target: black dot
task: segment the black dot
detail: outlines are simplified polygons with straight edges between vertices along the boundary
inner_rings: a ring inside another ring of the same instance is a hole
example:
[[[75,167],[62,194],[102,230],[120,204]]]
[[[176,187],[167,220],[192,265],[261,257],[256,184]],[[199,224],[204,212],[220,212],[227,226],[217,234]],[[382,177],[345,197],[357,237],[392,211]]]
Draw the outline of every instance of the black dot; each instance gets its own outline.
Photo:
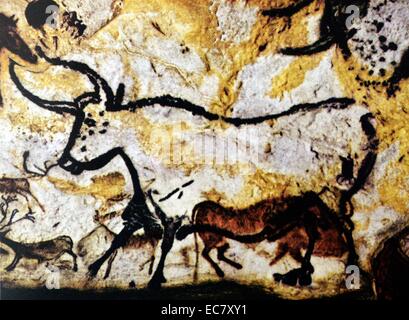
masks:
[[[395,51],[399,48],[398,47],[395,43],[391,42],[390,44],[389,42],[389,49],[393,51]]]
[[[109,122],[107,121],[103,123],[104,128],[105,127],[109,126]]]
[[[82,136],[81,139],[83,141],[85,141],[87,137],[86,136]]]
[[[264,44],[259,46],[259,51],[262,52],[266,49],[267,45],[267,43]]]
[[[381,43],[386,42],[386,40],[387,40],[385,36],[380,36],[379,38],[380,42],[383,42]]]
[[[382,68],[382,69],[379,70],[379,74],[382,76],[385,76],[386,72],[386,70]]]
[[[90,118],[86,118],[84,121],[85,124],[89,127],[95,127],[96,125],[96,121]]]
[[[84,146],[81,148],[81,152],[86,152],[87,150],[86,146]]]
[[[90,136],[94,135],[94,131],[93,130],[89,130],[89,134]]]
[[[99,132],[100,134],[104,134],[108,131],[105,129],[101,130]]]
[[[99,116],[104,116],[105,112],[104,111],[100,111],[99,114]]]

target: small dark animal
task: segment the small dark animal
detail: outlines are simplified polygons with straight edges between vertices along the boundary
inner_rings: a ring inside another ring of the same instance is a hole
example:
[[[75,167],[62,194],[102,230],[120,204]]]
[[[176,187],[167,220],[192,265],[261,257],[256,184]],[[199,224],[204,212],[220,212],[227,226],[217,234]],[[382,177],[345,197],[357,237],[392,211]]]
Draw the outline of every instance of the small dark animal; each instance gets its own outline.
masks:
[[[5,236],[7,232],[0,232],[0,242],[1,242],[9,247],[14,251],[15,255],[14,259],[10,265],[5,270],[9,272],[15,269],[19,261],[23,258],[36,260],[40,263],[47,261],[56,260],[60,258],[63,254],[67,253],[73,257],[73,264],[74,262],[73,270],[77,272],[76,254],[72,251],[73,245],[72,239],[68,236],[61,236],[51,240],[33,243],[22,243],[14,241]]]
[[[34,223],[35,219],[31,210],[22,217],[14,221],[14,219],[18,213],[18,209],[14,209],[9,216],[8,213],[10,203],[16,201],[16,198],[2,196],[3,201],[0,206],[0,212],[2,216],[0,220],[0,242],[9,247],[15,254],[14,260],[12,262],[6,269],[6,271],[12,271],[17,265],[22,258],[30,259],[34,259],[41,263],[45,261],[49,261],[58,259],[65,253],[67,253],[73,257],[74,266],[72,270],[77,271],[76,255],[72,250],[73,246],[73,242],[71,238],[67,236],[61,236],[50,240],[33,243],[22,243],[13,240],[6,236],[11,230],[12,226],[21,221],[26,220],[30,221]]]
[[[38,200],[33,194],[31,191],[29,182],[27,179],[23,178],[0,178],[0,193],[13,194],[17,194],[23,196],[29,203],[28,195],[38,204],[40,208],[44,211],[44,208]]]

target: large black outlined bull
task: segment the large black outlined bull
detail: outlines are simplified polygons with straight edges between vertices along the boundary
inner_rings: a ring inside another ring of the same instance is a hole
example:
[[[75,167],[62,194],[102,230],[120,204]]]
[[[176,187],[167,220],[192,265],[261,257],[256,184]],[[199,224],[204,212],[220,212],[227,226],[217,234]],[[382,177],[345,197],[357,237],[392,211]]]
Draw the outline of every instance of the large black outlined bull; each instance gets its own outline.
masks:
[[[333,98],[316,103],[295,105],[288,110],[280,113],[251,118],[238,118],[221,116],[207,111],[204,107],[196,105],[186,100],[168,95],[137,100],[123,104],[124,85],[120,84],[115,95],[106,80],[84,63],[47,57],[40,48],[37,48],[38,54],[50,64],[79,72],[88,77],[94,88],[92,92],[83,93],[73,101],[48,101],[36,96],[23,86],[15,71],[16,63],[11,60],[9,68],[11,78],[22,95],[40,107],[59,114],[70,114],[76,118],[66,147],[59,161],[61,167],[75,175],[79,175],[84,171],[90,171],[97,170],[105,166],[116,157],[122,158],[132,178],[134,193],[132,198],[123,213],[124,227],[112,242],[111,246],[102,257],[89,266],[89,275],[95,276],[103,264],[116,250],[124,245],[136,230],[143,228],[146,233],[159,234],[166,238],[164,242],[173,244],[173,238],[176,231],[172,226],[166,226],[168,219],[161,219],[162,228],[150,211],[146,203],[146,197],[141,185],[137,169],[138,163],[132,161],[132,154],[126,152],[126,141],[113,145],[106,143],[106,139],[98,140],[105,136],[110,129],[110,124],[104,117],[106,113],[123,112],[134,112],[139,109],[154,106],[184,110],[194,116],[203,118],[209,121],[222,121],[227,124],[236,127],[257,125],[269,120],[277,120],[288,117],[306,114],[320,110],[324,112],[336,112],[348,109],[355,103],[352,99],[344,98]],[[357,264],[357,257],[352,237],[353,225],[349,217],[352,212],[352,204],[348,209],[352,196],[358,192],[364,185],[375,163],[377,147],[376,130],[371,122],[373,118],[369,112],[360,116],[361,131],[366,139],[363,161],[359,164],[356,177],[348,190],[342,191],[339,201],[339,215],[345,225],[343,229],[344,235],[348,243],[349,253],[349,263]],[[163,271],[164,263],[160,263],[148,285],[152,287],[159,287],[164,280]]]

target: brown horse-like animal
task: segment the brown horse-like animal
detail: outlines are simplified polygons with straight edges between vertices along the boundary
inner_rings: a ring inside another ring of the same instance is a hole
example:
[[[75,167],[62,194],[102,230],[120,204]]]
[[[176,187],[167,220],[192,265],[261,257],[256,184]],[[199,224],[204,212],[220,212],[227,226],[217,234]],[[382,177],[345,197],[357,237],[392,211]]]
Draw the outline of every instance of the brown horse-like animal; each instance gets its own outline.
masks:
[[[340,256],[348,250],[345,243],[341,236],[341,227],[336,216],[320,198],[318,194],[312,192],[308,192],[301,196],[284,198],[275,198],[262,201],[244,209],[226,208],[217,203],[210,201],[199,203],[193,210],[193,217],[194,225],[184,226],[177,232],[177,239],[181,240],[189,234],[197,231],[204,244],[202,255],[211,265],[220,277],[224,277],[224,272],[216,262],[209,256],[210,250],[217,249],[218,259],[238,269],[242,268],[240,264],[226,257],[225,254],[229,247],[227,239],[232,239],[245,243],[255,243],[266,239],[270,241],[279,241],[276,257],[272,260],[272,264],[278,262],[287,252],[301,263],[301,268],[293,270],[285,274],[274,274],[275,279],[289,285],[309,285],[311,281],[311,275],[314,270],[310,262],[311,255],[315,253],[322,256],[327,255]],[[306,249],[306,253],[302,256],[302,250]]]

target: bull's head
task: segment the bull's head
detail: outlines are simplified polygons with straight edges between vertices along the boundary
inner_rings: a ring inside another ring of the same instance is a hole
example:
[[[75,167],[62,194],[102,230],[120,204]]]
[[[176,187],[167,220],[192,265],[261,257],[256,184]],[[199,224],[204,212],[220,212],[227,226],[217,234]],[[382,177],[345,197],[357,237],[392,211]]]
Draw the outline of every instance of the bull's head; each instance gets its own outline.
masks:
[[[93,170],[103,167],[106,157],[115,150],[107,144],[106,139],[110,129],[109,123],[104,117],[107,110],[114,109],[115,105],[121,104],[124,90],[122,83],[118,89],[117,95],[114,95],[106,80],[85,64],[79,62],[62,60],[58,58],[48,58],[39,47],[36,49],[40,57],[44,58],[50,64],[63,67],[80,73],[86,76],[93,85],[93,91],[85,93],[77,97],[72,101],[49,101],[35,95],[25,88],[18,77],[15,70],[16,62],[10,60],[9,70],[11,78],[22,95],[41,108],[60,114],[68,114],[74,116],[75,120],[73,126],[68,142],[63,153],[58,162],[61,167],[75,175],[81,174],[85,170]]]

